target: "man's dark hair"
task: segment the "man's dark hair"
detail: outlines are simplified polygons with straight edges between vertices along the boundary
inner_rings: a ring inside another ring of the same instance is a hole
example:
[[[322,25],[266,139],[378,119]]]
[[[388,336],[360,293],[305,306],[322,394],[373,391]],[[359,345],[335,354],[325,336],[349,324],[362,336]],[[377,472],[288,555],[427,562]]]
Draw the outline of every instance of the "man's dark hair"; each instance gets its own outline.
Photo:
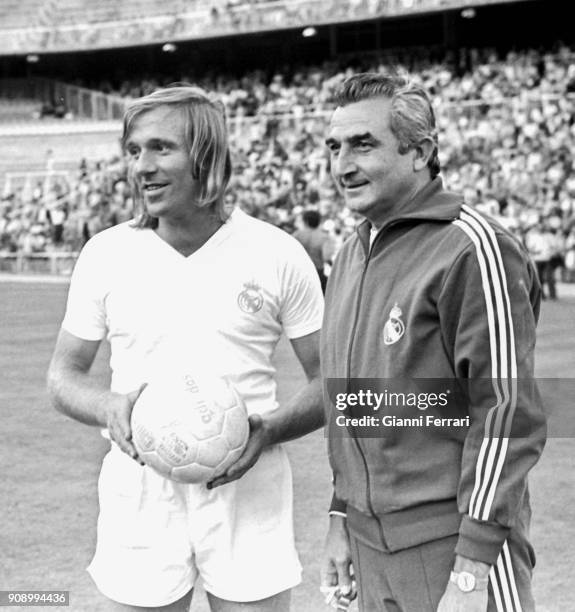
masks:
[[[405,76],[399,74],[359,73],[348,78],[339,86],[334,95],[334,100],[338,106],[344,106],[365,100],[377,98],[386,98],[391,100],[390,129],[399,142],[399,153],[403,154],[415,147],[425,139],[431,140],[435,146],[428,163],[432,179],[440,173],[440,163],[438,157],[438,140],[435,117],[428,92],[422,87],[413,83]]]
[[[320,215],[317,211],[313,210],[307,210],[302,213],[302,219],[305,224],[312,229],[314,229],[318,227],[320,223],[321,219]]]

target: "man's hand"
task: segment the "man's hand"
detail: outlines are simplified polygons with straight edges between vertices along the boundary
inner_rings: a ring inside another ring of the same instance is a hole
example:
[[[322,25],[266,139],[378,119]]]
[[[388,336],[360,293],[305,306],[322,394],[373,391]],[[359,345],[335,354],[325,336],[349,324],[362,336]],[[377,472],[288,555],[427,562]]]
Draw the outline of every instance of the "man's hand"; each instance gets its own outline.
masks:
[[[112,440],[116,442],[120,449],[142,465],[144,464],[138,455],[132,441],[131,416],[134,405],[147,385],[142,385],[139,389],[130,393],[125,395],[117,393],[106,394],[105,401],[106,425]]]
[[[207,484],[208,490],[241,478],[246,472],[254,466],[264,449],[271,444],[272,438],[269,428],[261,415],[256,414],[249,416],[249,425],[250,429],[248,442],[241,456],[222,474],[217,476]]]
[[[321,378],[319,372],[319,332],[314,332],[305,336],[290,340],[295,353],[305,372],[308,382],[302,389],[293,395],[290,401],[261,416],[254,414],[249,417],[250,431],[248,443],[241,457],[222,474],[216,474],[215,478],[207,484],[208,489],[214,488],[240,478],[256,463],[263,450],[270,445],[288,441],[299,437],[317,429],[323,425],[324,420]]]
[[[445,592],[438,606],[437,612],[486,612],[488,604],[488,593],[487,589],[478,591],[476,590],[466,593],[462,592],[454,583],[449,582]]]
[[[321,586],[322,590],[331,587],[338,587],[340,595],[346,595],[351,593],[353,589],[352,584],[352,570],[351,551],[349,541],[349,537],[346,525],[346,518],[338,515],[331,515],[330,522],[325,544],[324,556],[321,573]]]
[[[488,590],[486,586],[479,590],[474,590],[467,593],[460,590],[457,585],[449,580],[447,587],[443,596],[439,603],[437,612],[486,612],[488,604]],[[478,580],[485,581],[488,577],[490,569],[490,565],[477,561],[473,560],[457,555],[455,560],[454,571],[457,572],[465,571],[474,575]]]

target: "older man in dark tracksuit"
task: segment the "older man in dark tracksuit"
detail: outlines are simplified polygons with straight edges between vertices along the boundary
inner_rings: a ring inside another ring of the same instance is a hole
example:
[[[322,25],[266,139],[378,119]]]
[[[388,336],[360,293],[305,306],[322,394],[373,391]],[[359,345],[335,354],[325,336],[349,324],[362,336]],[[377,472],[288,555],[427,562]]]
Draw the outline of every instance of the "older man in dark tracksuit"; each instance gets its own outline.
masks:
[[[321,351],[330,460],[334,476],[334,491],[322,581],[325,586],[339,587],[338,596],[349,594],[351,567],[358,583],[361,611],[444,612],[526,611],[534,609],[530,581],[535,558],[527,537],[530,514],[527,473],[539,458],[545,439],[545,420],[533,376],[533,352],[541,291],[533,268],[523,247],[499,225],[463,204],[461,196],[445,191],[440,178],[434,115],[426,92],[401,77],[367,74],[352,76],[342,85],[326,142],[331,154],[332,174],[349,207],[366,218],[342,248],[334,264],[327,289]],[[350,392],[368,378],[381,392],[386,383],[395,390],[432,389],[454,383],[465,389],[449,407],[449,424],[436,428],[427,405],[390,408],[385,402],[368,404],[362,415],[376,420],[359,421],[358,395]]]

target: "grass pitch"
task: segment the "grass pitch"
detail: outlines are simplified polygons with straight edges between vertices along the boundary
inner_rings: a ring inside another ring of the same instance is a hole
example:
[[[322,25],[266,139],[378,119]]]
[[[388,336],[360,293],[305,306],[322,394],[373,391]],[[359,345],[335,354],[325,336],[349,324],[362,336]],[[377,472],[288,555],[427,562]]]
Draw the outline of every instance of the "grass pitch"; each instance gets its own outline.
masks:
[[[101,600],[85,571],[94,547],[97,510],[96,482],[101,460],[107,449],[107,443],[96,430],[74,422],[58,414],[47,405],[44,377],[64,308],[66,285],[0,283],[0,419],[1,427],[0,464],[2,471],[0,485],[0,590],[70,590],[70,607],[57,609],[85,612],[97,612],[102,609]],[[572,474],[575,464],[572,439],[550,439],[541,460],[532,473],[530,486],[533,506],[532,539],[538,558],[534,581],[538,611],[561,612],[573,609],[575,546],[575,506],[571,503],[575,482]],[[330,497],[330,479],[323,433],[316,433],[287,445],[294,469],[296,537],[304,570],[303,584],[294,591],[292,609],[296,612],[319,612],[326,610],[318,590],[320,556],[327,523],[326,512]],[[569,291],[573,296],[543,305],[537,353],[537,372],[540,377],[572,377],[575,370],[575,291]],[[281,342],[276,355],[280,401],[305,379],[287,342]],[[94,375],[104,379],[108,376],[105,349],[95,364]],[[199,588],[192,607],[193,612],[205,612],[208,608]]]

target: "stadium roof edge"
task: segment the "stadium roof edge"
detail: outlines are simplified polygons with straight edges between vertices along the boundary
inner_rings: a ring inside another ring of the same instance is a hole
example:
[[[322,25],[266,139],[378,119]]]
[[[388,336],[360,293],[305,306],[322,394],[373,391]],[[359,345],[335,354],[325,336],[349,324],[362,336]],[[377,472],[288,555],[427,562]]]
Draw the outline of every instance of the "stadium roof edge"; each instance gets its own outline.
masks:
[[[62,120],[58,122],[48,123],[42,123],[41,121],[30,123],[0,124],[0,136],[50,135],[55,134],[60,135],[99,132],[121,133],[122,127],[122,121],[70,121]]]
[[[30,54],[51,55],[66,53],[78,53],[131,48],[141,48],[157,46],[167,42],[180,43],[209,40],[222,40],[244,36],[295,31],[309,25],[319,27],[340,26],[352,23],[364,23],[382,20],[393,20],[460,10],[466,8],[479,8],[485,6],[539,2],[543,0],[454,0],[446,4],[432,5],[399,10],[392,12],[341,18],[329,16],[323,18],[306,20],[296,24],[250,28],[241,31],[201,32],[186,32],[151,37],[143,43],[129,37],[106,44],[99,44],[72,46],[66,45],[55,48],[42,48],[32,43],[25,50],[3,49],[0,44],[0,57],[12,58],[23,57]],[[10,34],[19,37],[34,33],[50,34],[56,31],[84,31],[104,29],[116,26],[129,26],[138,24],[142,21],[160,23],[174,16],[155,16],[136,20],[128,20],[75,24],[58,27],[40,26],[24,28],[0,29],[4,37]],[[183,13],[178,17],[184,17],[188,13]]]

